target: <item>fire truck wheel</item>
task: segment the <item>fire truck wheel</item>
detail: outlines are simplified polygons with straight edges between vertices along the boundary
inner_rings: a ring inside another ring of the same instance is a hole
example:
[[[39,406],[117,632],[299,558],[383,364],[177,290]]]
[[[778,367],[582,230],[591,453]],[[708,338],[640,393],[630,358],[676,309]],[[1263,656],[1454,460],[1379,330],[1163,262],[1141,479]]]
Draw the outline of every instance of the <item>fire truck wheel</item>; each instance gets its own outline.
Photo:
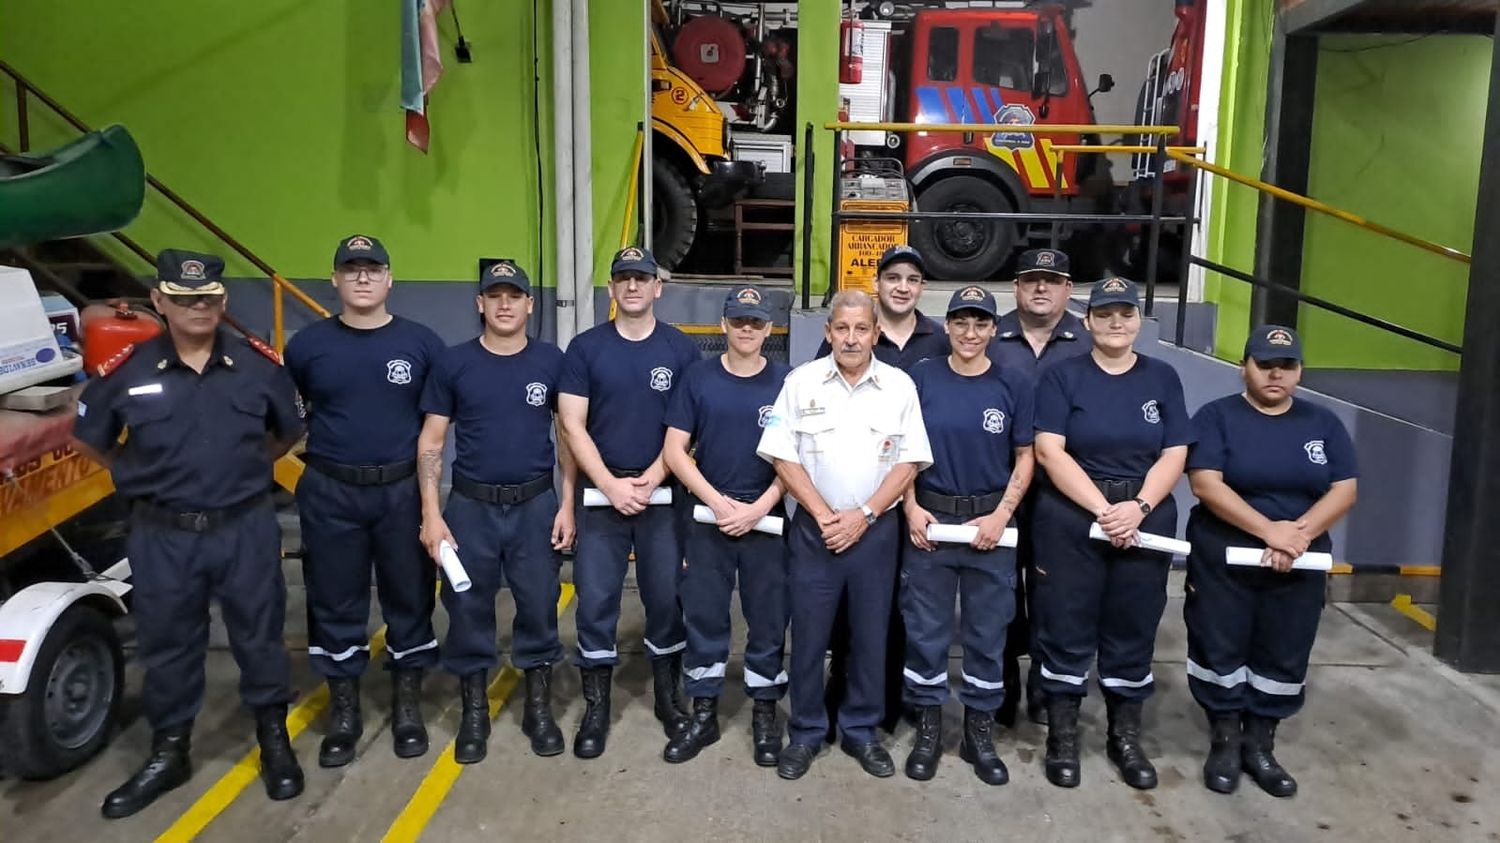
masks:
[[[911,229],[911,242],[923,255],[929,276],[936,279],[974,281],[989,280],[1000,270],[1017,238],[1017,230],[1014,224],[993,221],[956,219],[915,222]],[[933,183],[918,196],[919,210],[927,212],[1014,212],[1016,207],[1010,197],[995,184],[975,176],[952,176]]]
[[[671,162],[658,158],[652,163],[653,181],[653,252],[659,264],[669,270],[675,269],[689,253],[696,236],[698,224],[698,207],[692,188],[680,169]]]
[[[119,639],[109,618],[92,607],[74,604],[59,617],[47,634],[32,670],[25,694],[3,697],[4,712],[0,716],[0,745],[7,747],[4,763],[9,771],[23,778],[36,780],[53,778],[79,766],[104,747],[114,726],[123,690],[123,659]]]

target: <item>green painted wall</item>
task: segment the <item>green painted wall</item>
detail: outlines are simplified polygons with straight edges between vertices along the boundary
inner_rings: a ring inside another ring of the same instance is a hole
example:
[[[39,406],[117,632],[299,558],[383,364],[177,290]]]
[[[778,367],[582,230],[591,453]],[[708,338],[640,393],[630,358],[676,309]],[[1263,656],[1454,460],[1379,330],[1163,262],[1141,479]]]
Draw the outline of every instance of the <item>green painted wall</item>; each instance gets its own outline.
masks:
[[[834,186],[833,167],[833,133],[823,129],[823,125],[836,119],[839,103],[837,62],[841,13],[839,0],[804,0],[798,5],[797,131],[795,142],[799,147],[796,172],[796,228],[794,246],[794,274],[799,292],[802,285],[803,249],[811,249],[811,285],[814,295],[820,297],[828,289],[831,261],[831,206]],[[803,156],[800,147],[803,143],[803,128],[808,122],[814,126],[815,183],[810,205],[804,194]],[[812,235],[810,244],[803,241],[803,216],[810,212],[812,216]]]
[[[399,102],[399,23],[396,4],[351,0],[220,0],[116,2],[112,0],[8,0],[0,10],[0,55],[90,124],[126,123],[142,147],[148,169],[288,277],[326,277],[335,241],[353,230],[381,236],[391,250],[398,278],[464,280],[475,277],[478,256],[506,255],[534,269],[552,229],[537,220],[531,3],[462,3],[463,32],[473,45],[474,63],[461,66],[452,56],[452,18],[442,18],[445,75],[432,96],[432,155],[425,156],[406,144]],[[150,250],[169,246],[212,247],[196,226],[155,196],[129,233]],[[550,11],[541,3],[540,47],[543,184],[551,183]],[[14,145],[13,93],[0,89],[0,135]],[[34,146],[64,137],[33,109]],[[257,273],[236,259],[229,272],[249,276]]]
[[[1477,35],[1421,38],[1325,37],[1321,44],[1309,190],[1317,198],[1393,228],[1467,252],[1471,252],[1480,157],[1493,47],[1491,40]],[[1303,290],[1352,308],[1455,343],[1462,343],[1469,266],[1371,233],[1326,216],[1309,215],[1304,251]],[[1301,321],[1309,366],[1457,370],[1458,357],[1315,308],[1303,307]]]
[[[613,253],[620,248],[636,132],[644,117],[645,29],[642,3],[623,0],[590,3],[590,93],[593,128],[592,143],[594,242],[595,261],[591,273],[595,286],[604,286],[608,278],[608,269]],[[600,311],[595,318],[605,318]]]

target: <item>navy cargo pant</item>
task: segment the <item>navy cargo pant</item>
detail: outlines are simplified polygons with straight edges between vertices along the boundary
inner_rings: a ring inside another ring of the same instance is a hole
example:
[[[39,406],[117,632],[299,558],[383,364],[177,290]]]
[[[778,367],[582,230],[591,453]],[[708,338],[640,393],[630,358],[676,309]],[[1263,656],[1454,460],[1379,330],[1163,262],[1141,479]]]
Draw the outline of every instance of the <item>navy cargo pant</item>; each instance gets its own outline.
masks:
[[[731,598],[738,579],[741,609],[748,627],[743,679],[746,696],[759,700],[777,700],[785,693],[788,675],[783,668],[785,639],[788,621],[787,592],[787,545],[784,537],[753,531],[738,537],[726,536],[717,526],[689,521],[686,525],[686,564],[680,587],[688,646],[684,657],[685,691],[691,697],[720,697],[731,643]]]
[[[1049,484],[1039,489],[1035,515],[1036,579],[1033,626],[1041,659],[1042,687],[1049,696],[1085,696],[1088,677],[1097,653],[1099,685],[1107,696],[1142,701],[1153,693],[1152,661],[1157,630],[1165,607],[1170,558],[1166,554],[1134,548],[1121,549],[1087,536],[1094,517]],[[1139,531],[1174,536],[1177,520],[1175,500],[1169,495],[1142,523]],[[1123,492],[1123,499],[1134,497],[1134,492]]]
[[[330,476],[311,466],[303,474],[296,491],[304,549],[303,571],[306,588],[309,652],[314,668],[326,678],[346,678],[362,676],[369,661],[368,626],[372,571],[386,629],[387,669],[428,669],[437,662],[438,645],[433,628],[435,566],[420,543],[420,497],[414,477],[379,485],[356,485]]]
[[[923,551],[904,538],[902,555],[900,605],[906,628],[905,668],[903,672],[906,703],[916,706],[942,706],[949,698],[948,654],[955,632],[960,632],[963,649],[961,702],[967,707],[994,712],[1004,700],[1005,688],[1002,660],[1008,628],[1015,610],[1015,550],[1005,547],[981,552],[966,544],[938,543],[934,551]],[[941,524],[963,524],[974,517],[932,513]],[[960,618],[956,621],[954,614],[955,601],[959,602]]]
[[[202,532],[180,529],[132,515],[126,547],[132,570],[132,617],[135,621],[139,656],[145,670],[142,707],[154,731],[192,723],[203,701],[211,599],[219,602],[232,654],[240,670],[240,696],[249,708],[289,703],[293,696],[289,682],[289,659],[283,643],[286,591],[280,557],[280,531],[269,495],[263,500],[224,523]]]
[[[1186,534],[1193,547],[1188,562],[1184,616],[1187,626],[1189,687],[1196,701],[1211,715],[1247,713],[1283,720],[1299,711],[1305,699],[1306,672],[1325,600],[1326,578],[1322,572],[1294,570],[1282,574],[1267,568],[1229,566],[1225,561],[1226,546],[1260,547],[1264,544],[1220,520],[1200,506],[1193,508]],[[1326,534],[1313,542],[1309,550],[1330,552],[1332,542]]]
[[[557,624],[557,605],[560,594],[560,559],[551,543],[551,531],[558,507],[556,492],[550,489],[517,504],[487,503],[454,491],[447,502],[443,516],[458,545],[458,554],[473,585],[465,592],[457,593],[445,582],[441,598],[451,621],[443,650],[443,668],[457,676],[466,676],[481,670],[492,670],[499,665],[496,636],[496,596],[503,582],[510,587],[515,605],[511,661],[516,669],[526,670],[551,664],[563,658]]]
[[[827,550],[818,525],[805,508],[799,507],[790,523],[791,684],[790,741],[810,747],[820,746],[829,725],[824,700],[824,659],[834,627],[840,599],[847,595],[849,654],[847,665],[847,692],[838,713],[838,726],[843,736],[855,744],[875,741],[875,730],[884,712],[885,652],[901,538],[896,510],[884,512],[853,547],[838,555]]]
[[[1033,599],[1035,577],[1034,508],[1035,492],[1028,492],[1014,516],[1018,532],[1018,545],[1016,549],[1016,573],[1013,600],[1014,616],[1007,632],[1003,665],[1006,684],[1006,705],[1013,708],[1020,705],[1022,690],[1020,679],[1020,656],[1025,655],[1030,658],[1025,693],[1028,699],[1039,695],[1041,686],[1040,659],[1032,629],[1032,619],[1035,613]]]
[[[576,613],[578,644],[577,664],[581,667],[613,666],[619,663],[616,639],[625,579],[632,549],[635,555],[636,578],[646,617],[645,645],[652,659],[663,658],[685,650],[686,642],[678,591],[683,558],[677,498],[683,494],[681,488],[674,488],[674,504],[648,506],[642,513],[624,516],[611,506],[586,507],[577,501],[578,536],[575,549],[574,578],[578,603]]]

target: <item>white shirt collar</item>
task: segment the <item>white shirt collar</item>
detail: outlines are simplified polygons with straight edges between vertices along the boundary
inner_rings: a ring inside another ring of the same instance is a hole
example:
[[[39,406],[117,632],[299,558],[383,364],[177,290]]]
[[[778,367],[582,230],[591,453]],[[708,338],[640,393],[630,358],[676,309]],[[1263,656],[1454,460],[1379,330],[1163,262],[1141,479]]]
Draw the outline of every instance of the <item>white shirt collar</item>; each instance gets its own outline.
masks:
[[[881,387],[878,368],[884,365],[877,359],[872,356],[870,363],[854,385],[850,386],[843,377],[836,363],[834,352],[827,357],[828,363],[827,371],[822,379],[825,384],[836,379],[851,392],[868,382],[877,388]]]

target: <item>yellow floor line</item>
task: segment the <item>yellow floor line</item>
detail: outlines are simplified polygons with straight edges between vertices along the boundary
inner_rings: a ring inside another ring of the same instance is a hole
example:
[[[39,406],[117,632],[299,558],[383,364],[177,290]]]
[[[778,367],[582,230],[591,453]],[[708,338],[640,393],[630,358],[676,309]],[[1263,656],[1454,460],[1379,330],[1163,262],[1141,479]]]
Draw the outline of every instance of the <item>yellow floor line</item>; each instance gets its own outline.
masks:
[[[455,741],[450,741],[408,802],[382,839],[383,843],[405,843],[418,840],[427,825],[465,768],[454,760]],[[497,716],[522,677],[523,673],[507,665],[497,674],[488,687],[489,713],[491,721]],[[560,617],[574,598],[574,585],[563,582],[556,612]]]
[[[182,843],[193,840],[247,788],[259,778],[260,752],[257,746],[245,755],[163,833],[156,839],[157,843]],[[294,740],[321,714],[328,704],[328,692],[326,684],[320,684],[316,690],[290,710],[287,719],[287,727],[290,738]],[[381,627],[370,640],[370,654],[373,661],[384,650],[386,627]]]
[[[1401,614],[1409,618],[1429,631],[1435,631],[1436,623],[1435,617],[1425,610],[1413,604],[1410,594],[1398,594],[1391,602],[1392,607]]]

